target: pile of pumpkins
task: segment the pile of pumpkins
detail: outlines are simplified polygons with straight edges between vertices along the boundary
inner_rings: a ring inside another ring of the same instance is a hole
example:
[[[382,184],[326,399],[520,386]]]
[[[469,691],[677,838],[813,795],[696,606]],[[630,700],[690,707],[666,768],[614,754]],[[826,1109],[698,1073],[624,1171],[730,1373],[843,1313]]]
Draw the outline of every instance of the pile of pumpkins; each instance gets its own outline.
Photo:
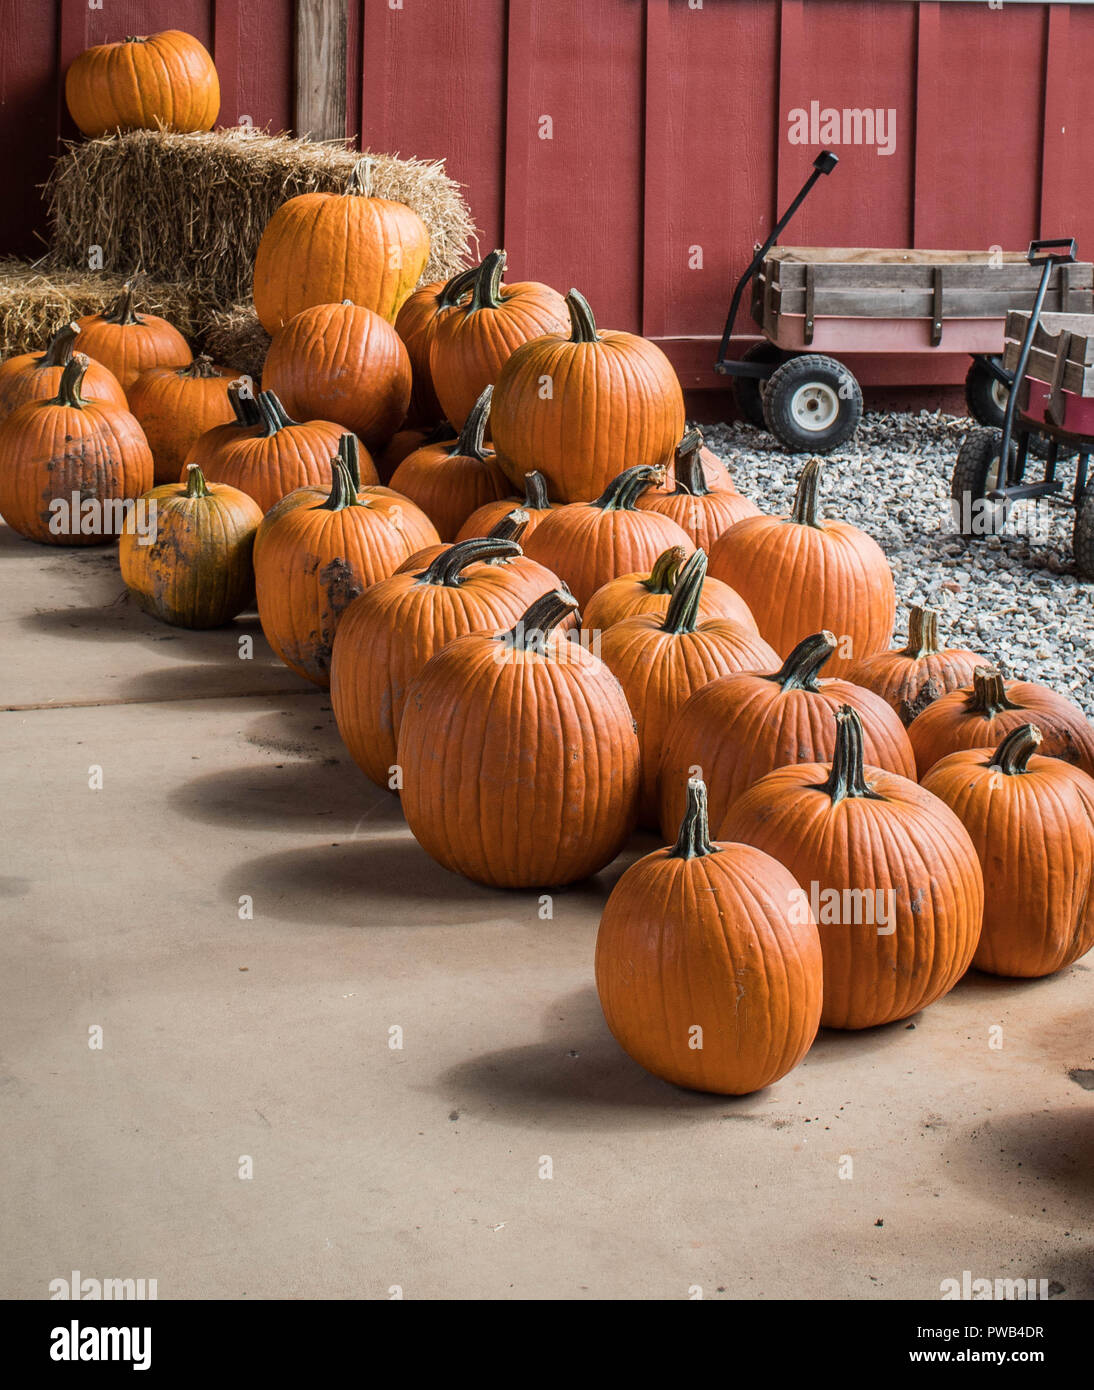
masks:
[[[340,734],[365,775],[396,794],[418,843],[444,867],[496,888],[553,888],[598,873],[623,850],[636,826],[658,831],[666,846],[628,867],[607,899],[596,946],[596,980],[608,1024],[625,1050],[652,1073],[686,1087],[740,1095],[770,1084],[800,1062],[821,1026],[859,1030],[906,1018],[948,992],[969,967],[1020,978],[1057,972],[1094,946],[1094,729],[1075,704],[1039,683],[1005,680],[985,654],[941,647],[935,612],[913,608],[907,644],[891,649],[896,597],[887,558],[869,535],[822,512],[820,460],[806,463],[788,516],[762,515],[686,421],[678,378],[657,346],[633,334],[598,329],[586,298],[533,282],[505,283],[503,250],[445,283],[415,288],[429,254],[428,232],[410,209],[370,195],[364,160],[344,191],[291,198],[266,227],[255,263],[255,309],[273,337],[260,389],[192,351],[170,323],[139,311],[129,287],[111,311],[61,327],[45,349],[0,364],[0,514],[25,537],[58,544],[96,543],[109,533],[55,528],[49,505],[58,496],[156,506],[154,538],[126,518],[118,554],[132,597],[162,621],[196,629],[226,623],[256,600],[263,631],[284,664],[329,691]]]

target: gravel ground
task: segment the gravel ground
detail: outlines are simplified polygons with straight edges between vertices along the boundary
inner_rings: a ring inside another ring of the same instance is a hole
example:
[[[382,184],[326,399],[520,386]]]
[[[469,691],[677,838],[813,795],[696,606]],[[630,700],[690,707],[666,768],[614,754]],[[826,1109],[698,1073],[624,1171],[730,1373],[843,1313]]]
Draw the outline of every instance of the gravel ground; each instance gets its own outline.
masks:
[[[917,413],[868,414],[848,448],[828,454],[822,488],[822,513],[856,524],[880,542],[892,565],[899,604],[917,603],[939,609],[942,642],[968,648],[994,660],[1008,676],[1041,681],[1073,699],[1094,718],[1094,586],[1075,577],[1071,551],[1072,509],[1046,499],[1016,505],[1005,536],[966,541],[955,531],[950,514],[949,482],[958,449],[970,426],[969,419],[924,411]],[[709,447],[727,461],[740,491],[769,513],[785,512],[792,501],[798,472],[808,455],[788,455],[770,435],[742,423],[700,426]],[[898,606],[897,632],[902,642],[906,634],[907,610]],[[1067,479],[1071,465],[1062,462],[1058,475]]]

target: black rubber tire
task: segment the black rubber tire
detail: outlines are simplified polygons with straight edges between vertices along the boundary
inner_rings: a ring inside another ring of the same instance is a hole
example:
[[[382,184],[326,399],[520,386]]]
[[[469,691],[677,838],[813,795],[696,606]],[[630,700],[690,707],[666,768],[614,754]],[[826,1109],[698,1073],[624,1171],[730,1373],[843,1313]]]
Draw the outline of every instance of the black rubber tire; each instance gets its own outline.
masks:
[[[1003,534],[1010,511],[1008,504],[976,504],[984,502],[986,493],[998,484],[994,476],[989,486],[989,473],[995,473],[1002,442],[1002,433],[988,428],[971,431],[964,441],[959,451],[951,479],[951,505],[955,529],[965,538],[981,538],[985,536]]]
[[[792,358],[777,369],[768,381],[762,396],[764,417],[767,427],[784,446],[794,452],[821,454],[833,451],[853,436],[862,417],[863,403],[861,388],[852,374],[836,360],[819,354],[805,354]],[[836,415],[831,424],[823,430],[813,430],[803,427],[794,417],[792,406],[797,393],[812,384],[834,391],[839,402]]]
[[[1073,532],[1073,552],[1077,573],[1081,579],[1094,582],[1094,487],[1086,487],[1077,508]]]
[[[745,422],[759,429],[767,429],[763,412],[762,395],[767,383],[761,379],[736,376],[733,380],[733,392],[737,410]],[[751,345],[743,355],[742,361],[778,364],[785,360],[786,354],[769,341]]]
[[[966,376],[965,389],[966,404],[970,415],[984,427],[1003,431],[1006,403],[1006,392],[1001,403],[992,395],[995,379],[982,363],[974,359]],[[1029,452],[1036,457],[1047,457],[1049,441],[1043,434],[1031,433],[1029,440]],[[1061,460],[1071,456],[1076,451],[1062,443],[1057,454]]]

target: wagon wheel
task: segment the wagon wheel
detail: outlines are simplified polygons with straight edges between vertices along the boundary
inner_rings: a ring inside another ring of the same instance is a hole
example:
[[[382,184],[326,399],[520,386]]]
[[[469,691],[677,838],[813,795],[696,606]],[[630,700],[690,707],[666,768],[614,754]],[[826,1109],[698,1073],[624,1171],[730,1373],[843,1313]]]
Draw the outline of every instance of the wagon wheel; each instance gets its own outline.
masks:
[[[966,404],[970,415],[980,424],[991,429],[1002,430],[1009,392],[1008,388],[990,373],[981,361],[974,359],[966,376],[965,387]],[[1036,457],[1046,457],[1048,450],[1048,440],[1041,434],[1031,432],[1029,436],[1029,449]],[[1061,444],[1058,456],[1063,459],[1075,451]]]
[[[1073,533],[1073,552],[1077,571],[1081,579],[1094,582],[1094,488],[1088,487],[1084,491],[1078,505]]]
[[[966,538],[977,538],[1004,533],[1009,515],[1009,502],[988,502],[985,494],[1000,486],[1000,460],[1002,437],[1000,432],[988,429],[974,430],[966,437],[958,454],[951,480],[951,506],[956,529]]]
[[[763,413],[762,397],[766,389],[767,381],[748,377],[735,377],[733,381],[733,392],[737,408],[743,420],[759,429],[767,429]],[[760,342],[749,347],[742,356],[743,361],[775,364],[784,361],[787,355],[773,344],[768,342]]]
[[[824,355],[806,354],[792,358],[777,369],[768,381],[762,397],[764,418],[768,428],[785,446],[795,452],[825,453],[837,448],[853,435],[861,419],[863,408],[862,390],[852,374],[838,361]]]

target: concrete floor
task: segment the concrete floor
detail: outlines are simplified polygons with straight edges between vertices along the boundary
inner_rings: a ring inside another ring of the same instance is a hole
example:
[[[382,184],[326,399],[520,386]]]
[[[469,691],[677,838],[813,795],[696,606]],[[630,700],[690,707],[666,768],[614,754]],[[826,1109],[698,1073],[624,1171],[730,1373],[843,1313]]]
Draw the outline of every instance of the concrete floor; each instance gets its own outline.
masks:
[[[127,603],[112,552],[41,549],[0,528],[0,765],[1,769],[0,1102],[4,1139],[0,1297],[40,1299],[59,1276],[157,1278],[160,1298],[386,1297],[395,1285],[409,1298],[685,1299],[700,1285],[704,1297],[937,1298],[946,1277],[1045,1278],[1063,1298],[1094,1297],[1090,1219],[1094,1169],[1092,961],[1046,981],[1014,985],[974,975],[922,1016],[864,1035],[822,1034],[803,1065],[768,1091],[736,1101],[679,1092],[641,1073],[607,1034],[591,979],[598,910],[620,871],[652,838],[592,883],[556,896],[554,921],[539,921],[536,894],[489,892],[447,874],[416,848],[393,800],[371,788],[341,749],[326,696],[276,665],[253,618],[216,633],[192,634],[160,626]],[[254,635],[254,660],[238,659],[239,635]],[[253,897],[254,920],[240,920],[240,896]],[[102,790],[88,789],[90,766],[102,767]]]

